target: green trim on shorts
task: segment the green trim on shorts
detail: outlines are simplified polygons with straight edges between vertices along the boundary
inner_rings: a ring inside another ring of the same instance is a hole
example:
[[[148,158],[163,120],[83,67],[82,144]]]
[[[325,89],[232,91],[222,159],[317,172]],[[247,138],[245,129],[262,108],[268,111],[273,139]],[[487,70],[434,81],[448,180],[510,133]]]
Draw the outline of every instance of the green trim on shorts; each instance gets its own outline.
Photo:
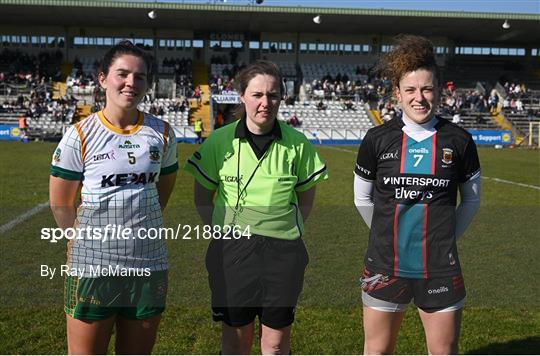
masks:
[[[161,314],[165,309],[167,290],[167,271],[153,271],[150,276],[110,277],[99,277],[95,278],[71,276],[66,276],[65,287],[64,309],[66,314],[76,319],[93,320],[103,320],[117,314],[125,318],[134,320],[147,319]]]

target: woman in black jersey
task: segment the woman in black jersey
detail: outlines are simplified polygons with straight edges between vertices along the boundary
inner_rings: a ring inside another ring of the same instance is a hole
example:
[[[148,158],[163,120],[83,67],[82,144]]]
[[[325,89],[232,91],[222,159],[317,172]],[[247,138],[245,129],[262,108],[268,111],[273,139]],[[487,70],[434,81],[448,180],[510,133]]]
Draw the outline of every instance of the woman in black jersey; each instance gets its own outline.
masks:
[[[441,80],[431,42],[423,37],[406,35],[397,38],[397,45],[381,59],[378,68],[384,76],[391,78],[395,96],[404,114],[368,131],[359,149],[355,171],[355,203],[370,232],[362,283],[363,314],[365,339],[364,350],[365,354],[394,353],[399,328],[409,302],[413,300],[419,311],[426,335],[428,352],[432,354],[457,354],[462,308],[464,303],[465,291],[457,250],[456,242],[470,223],[480,204],[480,167],[475,144],[467,131],[435,115],[439,102]],[[460,193],[460,205],[456,208],[458,189]]]

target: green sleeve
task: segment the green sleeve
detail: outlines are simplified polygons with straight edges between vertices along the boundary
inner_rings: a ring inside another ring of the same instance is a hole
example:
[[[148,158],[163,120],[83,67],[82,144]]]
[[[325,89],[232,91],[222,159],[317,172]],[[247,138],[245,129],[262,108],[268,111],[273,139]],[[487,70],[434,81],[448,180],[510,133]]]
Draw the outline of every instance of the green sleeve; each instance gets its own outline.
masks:
[[[193,175],[196,180],[205,188],[211,190],[217,190],[219,183],[219,176],[216,155],[216,143],[214,139],[213,140],[211,135],[187,160],[184,166],[184,170]]]
[[[50,171],[50,175],[68,180],[81,181],[84,179],[83,173],[70,170],[66,169],[56,166],[52,165]]]
[[[298,181],[295,187],[295,191],[302,192],[307,191],[321,181],[328,179],[328,175],[326,166],[319,156],[314,146],[306,139],[300,151],[300,155],[297,159],[297,171]]]

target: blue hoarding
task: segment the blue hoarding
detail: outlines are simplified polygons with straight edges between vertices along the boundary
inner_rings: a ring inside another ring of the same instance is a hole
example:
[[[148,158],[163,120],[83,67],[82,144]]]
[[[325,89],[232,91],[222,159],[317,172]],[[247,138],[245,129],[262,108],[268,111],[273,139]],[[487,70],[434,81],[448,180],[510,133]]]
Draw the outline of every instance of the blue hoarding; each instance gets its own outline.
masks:
[[[472,135],[473,139],[477,145],[509,145],[513,143],[512,131],[483,130],[469,130],[469,133]]]
[[[0,140],[20,140],[20,131],[17,125],[4,124],[0,124]]]

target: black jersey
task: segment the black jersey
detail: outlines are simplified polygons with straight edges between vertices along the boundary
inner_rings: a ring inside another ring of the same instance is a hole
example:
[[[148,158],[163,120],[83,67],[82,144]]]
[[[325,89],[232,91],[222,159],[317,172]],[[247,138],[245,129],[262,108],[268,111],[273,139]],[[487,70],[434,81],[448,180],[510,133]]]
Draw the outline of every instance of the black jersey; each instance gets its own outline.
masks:
[[[443,119],[439,119],[435,127],[436,132],[430,137],[418,142],[407,135],[402,129],[404,125],[402,119],[396,118],[380,126],[370,129],[366,135],[359,149],[355,172],[361,178],[374,181],[374,211],[365,263],[368,269],[374,272],[408,278],[423,278],[447,276],[459,272],[460,268],[455,239],[455,213],[458,185],[479,174],[480,166],[476,147],[471,135],[463,129]]]

